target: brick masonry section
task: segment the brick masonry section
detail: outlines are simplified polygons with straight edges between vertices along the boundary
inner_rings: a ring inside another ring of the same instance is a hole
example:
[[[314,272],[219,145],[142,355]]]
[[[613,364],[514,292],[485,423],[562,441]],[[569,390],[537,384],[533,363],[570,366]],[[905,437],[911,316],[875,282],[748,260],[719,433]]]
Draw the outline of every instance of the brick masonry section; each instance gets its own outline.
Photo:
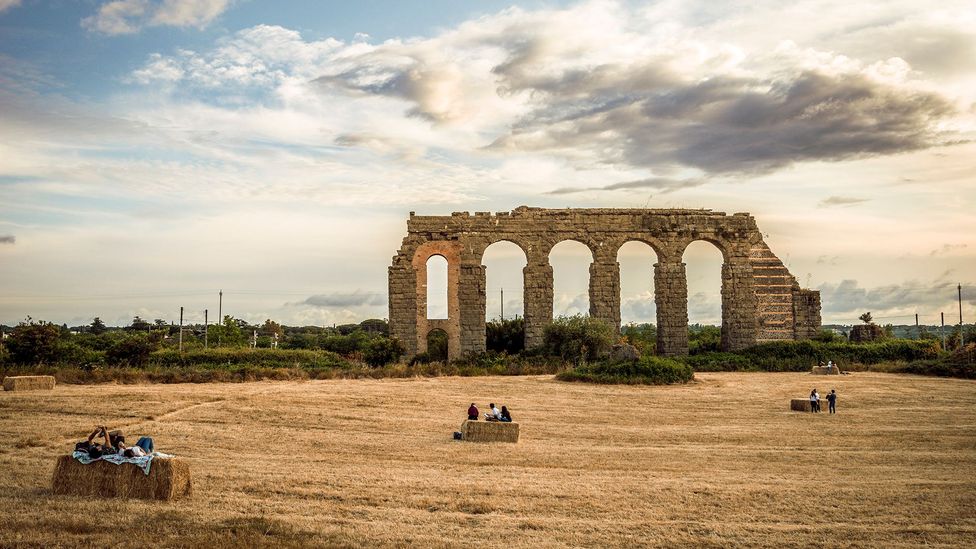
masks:
[[[703,240],[713,244],[723,253],[722,284],[722,348],[735,351],[762,341],[812,338],[820,328],[820,292],[800,288],[795,278],[766,245],[752,215],[684,209],[543,209],[522,206],[510,212],[456,212],[449,216],[416,216],[412,211],[407,223],[407,234],[389,269],[389,315],[392,334],[403,342],[409,356],[425,350],[428,332],[437,328],[447,332],[449,358],[485,350],[485,269],[481,260],[486,248],[497,241],[509,241],[521,247],[528,262],[523,271],[526,347],[539,346],[546,325],[552,321],[553,272],[547,256],[555,244],[568,239],[586,244],[593,255],[589,286],[590,316],[603,319],[620,329],[620,278],[617,250],[629,240],[647,243],[658,255],[654,273],[659,355],[673,356],[688,353],[687,281],[682,255],[692,241]],[[435,320],[426,318],[426,261],[436,254],[448,260],[448,318]]]

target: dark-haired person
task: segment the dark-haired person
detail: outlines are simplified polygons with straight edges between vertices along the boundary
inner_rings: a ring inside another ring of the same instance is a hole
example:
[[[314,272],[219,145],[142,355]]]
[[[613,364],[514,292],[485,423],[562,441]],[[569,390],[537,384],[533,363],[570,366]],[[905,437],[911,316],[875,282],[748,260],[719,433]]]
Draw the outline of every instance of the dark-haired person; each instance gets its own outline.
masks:
[[[468,420],[477,421],[479,418],[479,411],[475,403],[471,403],[471,404],[468,410]]]
[[[512,422],[512,418],[510,412],[504,404],[501,409],[500,420],[498,421],[505,422]]]
[[[494,403],[489,404],[490,413],[486,412],[485,416],[487,421],[501,421],[501,414],[497,407],[496,407]]]
[[[76,444],[75,450],[86,452],[93,459],[99,458],[103,455],[118,453],[116,445],[120,442],[116,434],[114,443],[105,426],[96,426],[85,442]],[[98,442],[94,439],[99,436],[103,436],[103,442]]]
[[[810,401],[811,408],[811,412],[816,413],[820,413],[820,405],[819,403],[820,397],[815,387],[811,392],[809,397]]]
[[[829,414],[836,414],[836,404],[837,394],[833,388],[830,393],[826,395],[828,402]]]

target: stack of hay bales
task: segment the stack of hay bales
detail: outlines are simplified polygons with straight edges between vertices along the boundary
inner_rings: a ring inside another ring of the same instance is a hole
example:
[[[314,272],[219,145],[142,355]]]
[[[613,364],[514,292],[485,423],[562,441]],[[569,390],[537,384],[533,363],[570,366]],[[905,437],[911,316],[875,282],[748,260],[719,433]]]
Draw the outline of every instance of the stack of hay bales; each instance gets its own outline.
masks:
[[[53,493],[63,495],[73,495],[93,497],[153,499],[158,500],[170,500],[190,496],[192,492],[192,485],[189,464],[185,461],[178,458],[168,458],[154,457],[151,463],[150,472],[147,476],[140,467],[132,463],[115,464],[101,460],[88,464],[83,464],[69,455],[58,457],[53,476]]]
[[[461,427],[462,440],[466,441],[481,442],[511,442],[516,443],[519,439],[519,424],[510,422],[481,421],[465,420]]]
[[[811,373],[815,375],[840,375],[841,373],[838,367],[835,365],[830,367],[824,366],[813,366]]]
[[[55,378],[52,376],[9,376],[3,378],[3,387],[5,391],[47,390],[52,390],[55,385]]]
[[[809,399],[791,399],[790,406],[791,411],[804,412],[812,412],[811,403]]]

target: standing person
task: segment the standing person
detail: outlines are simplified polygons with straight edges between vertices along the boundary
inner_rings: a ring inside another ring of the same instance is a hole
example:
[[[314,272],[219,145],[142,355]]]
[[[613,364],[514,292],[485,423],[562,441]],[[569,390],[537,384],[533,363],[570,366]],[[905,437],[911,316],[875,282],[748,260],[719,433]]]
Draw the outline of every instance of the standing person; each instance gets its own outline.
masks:
[[[811,413],[815,413],[819,411],[819,396],[815,387],[811,392],[809,397],[811,409]]]
[[[500,421],[505,422],[512,422],[512,420],[510,412],[507,408],[507,407],[503,405],[501,409],[501,414]]]
[[[826,397],[828,401],[829,414],[836,414],[836,404],[837,394],[833,388],[830,393]]]
[[[475,404],[476,403],[471,403],[471,404],[468,410],[468,420],[478,421],[479,417],[479,411]]]

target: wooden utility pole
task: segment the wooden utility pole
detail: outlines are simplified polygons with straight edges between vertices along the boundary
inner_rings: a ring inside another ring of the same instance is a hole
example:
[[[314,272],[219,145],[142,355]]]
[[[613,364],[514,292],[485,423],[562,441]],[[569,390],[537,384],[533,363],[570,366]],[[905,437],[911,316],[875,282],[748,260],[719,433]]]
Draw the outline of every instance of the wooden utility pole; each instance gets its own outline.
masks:
[[[209,310],[205,309],[205,333],[204,331],[205,339],[205,349],[209,348],[208,347],[208,324],[209,326],[208,317],[208,311]]]
[[[218,324],[222,324],[223,320],[222,313],[222,288],[219,292],[218,320]],[[221,342],[222,328],[218,333],[218,347],[220,346]]]
[[[961,282],[957,287],[958,293],[959,315],[960,339],[960,350],[964,347],[963,321],[962,311],[961,292]]]
[[[918,313],[915,313],[916,334],[916,339],[920,339],[921,335],[919,323],[919,317]]]
[[[180,310],[179,333],[179,352],[182,353],[183,331],[183,308],[181,305]]]
[[[501,309],[500,314],[501,320],[504,321],[504,289],[502,288],[501,287],[500,292]]]
[[[941,326],[940,330],[942,338],[943,351],[947,351],[947,346],[945,332],[944,312],[940,312],[941,320]]]

